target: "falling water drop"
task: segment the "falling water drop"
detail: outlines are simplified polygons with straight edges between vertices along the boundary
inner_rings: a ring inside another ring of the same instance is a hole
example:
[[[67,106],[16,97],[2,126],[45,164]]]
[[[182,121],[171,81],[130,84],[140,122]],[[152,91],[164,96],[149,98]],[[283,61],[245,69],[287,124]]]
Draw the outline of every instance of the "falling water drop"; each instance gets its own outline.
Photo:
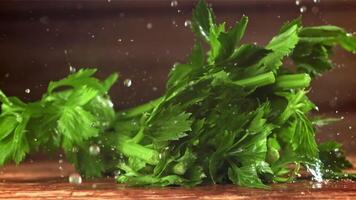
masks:
[[[69,183],[71,184],[78,185],[82,183],[82,176],[81,178],[80,174],[76,173],[72,173],[69,177]]]
[[[170,3],[171,7],[176,7],[178,5],[178,1],[176,0],[171,1],[171,5]]]
[[[295,3],[297,6],[300,5],[301,1],[300,3],[300,0],[296,0]]]
[[[317,106],[316,105],[315,110],[319,112],[319,107]]]
[[[129,87],[132,85],[132,80],[130,79],[125,79],[124,82],[124,86]]]
[[[320,3],[320,0],[313,0],[314,3]]]
[[[185,28],[186,27],[190,27],[191,25],[191,21],[190,20],[186,20],[184,23]]]
[[[76,68],[72,66],[69,66],[69,72],[71,73],[75,73],[76,72]]]
[[[307,11],[307,7],[305,6],[301,6],[300,8],[300,12],[303,13],[305,13]]]
[[[26,90],[25,88],[25,93],[29,94],[31,91],[28,87]]]
[[[146,28],[148,29],[152,29],[153,28],[153,24],[151,23],[147,23]]]

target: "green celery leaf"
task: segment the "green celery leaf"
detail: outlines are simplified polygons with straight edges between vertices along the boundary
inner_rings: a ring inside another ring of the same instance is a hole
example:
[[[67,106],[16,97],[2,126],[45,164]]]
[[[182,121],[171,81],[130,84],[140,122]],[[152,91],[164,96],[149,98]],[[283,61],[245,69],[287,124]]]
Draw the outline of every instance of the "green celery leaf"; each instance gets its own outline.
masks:
[[[264,185],[258,175],[256,171],[256,167],[252,165],[250,166],[237,167],[234,163],[228,170],[228,175],[230,180],[235,184],[240,186],[251,187],[257,188],[266,189],[269,187],[265,185]]]
[[[190,119],[190,114],[185,112],[178,106],[171,106],[167,108],[162,110],[153,120],[149,122],[147,130],[146,135],[152,137],[156,141],[160,141],[179,140],[177,139],[187,136],[186,132],[191,130],[191,126],[192,122]]]

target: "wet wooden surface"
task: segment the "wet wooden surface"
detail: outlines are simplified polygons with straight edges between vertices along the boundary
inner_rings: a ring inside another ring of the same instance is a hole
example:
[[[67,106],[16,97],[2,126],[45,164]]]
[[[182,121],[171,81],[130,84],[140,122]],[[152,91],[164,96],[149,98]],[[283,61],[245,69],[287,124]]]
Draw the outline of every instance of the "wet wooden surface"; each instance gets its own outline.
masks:
[[[84,180],[82,184],[76,185],[68,183],[68,175],[73,172],[73,168],[69,164],[53,162],[29,162],[18,166],[10,165],[1,169],[0,178],[0,199],[225,199],[317,199],[356,199],[356,182],[348,181],[327,181],[320,183],[313,182],[308,180],[302,180],[294,183],[282,184],[272,184],[270,190],[265,190],[244,188],[231,185],[214,185],[191,188],[174,187],[164,188],[153,188],[129,187],[118,184],[111,178],[99,180]],[[350,160],[356,164],[356,155],[350,156]],[[59,165],[63,168],[59,171]],[[356,172],[353,168],[350,172]]]

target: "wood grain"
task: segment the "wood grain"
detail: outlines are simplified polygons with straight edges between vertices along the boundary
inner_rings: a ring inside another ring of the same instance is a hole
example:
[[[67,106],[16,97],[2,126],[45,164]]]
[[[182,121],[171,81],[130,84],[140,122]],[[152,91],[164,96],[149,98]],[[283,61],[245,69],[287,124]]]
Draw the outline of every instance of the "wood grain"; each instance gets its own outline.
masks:
[[[13,165],[7,166],[0,174],[0,199],[220,199],[224,200],[229,199],[307,199],[352,199],[356,198],[356,182],[348,181],[325,181],[320,183],[304,180],[286,184],[273,184],[269,190],[252,189],[239,187],[232,185],[213,185],[190,188],[175,187],[161,188],[156,188],[128,187],[124,185],[116,184],[114,180],[110,178],[99,180],[85,180],[81,185],[73,185],[68,183],[67,176],[74,170],[67,163],[61,172],[62,178],[58,173],[58,162],[40,162],[38,163],[27,163],[16,167]],[[351,156],[351,160],[356,163],[356,156]],[[354,168],[351,172],[356,172]]]

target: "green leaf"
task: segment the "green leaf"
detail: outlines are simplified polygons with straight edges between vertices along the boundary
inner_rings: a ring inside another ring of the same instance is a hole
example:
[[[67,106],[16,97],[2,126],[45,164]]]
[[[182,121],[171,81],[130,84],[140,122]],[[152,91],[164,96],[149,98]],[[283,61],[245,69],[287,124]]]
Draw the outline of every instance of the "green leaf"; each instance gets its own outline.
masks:
[[[241,39],[243,36],[247,26],[248,20],[247,16],[243,16],[240,21],[235,24],[230,30],[226,32],[222,32],[219,36],[218,39],[221,45],[219,53],[216,59],[217,63],[225,60],[229,58],[234,52]]]
[[[186,132],[191,130],[191,126],[192,122],[190,119],[190,114],[183,111],[181,109],[179,106],[170,106],[159,113],[153,120],[149,122],[147,132],[144,134],[151,137],[156,141],[162,141],[177,140],[180,138],[187,136]]]
[[[235,184],[240,186],[249,187],[259,188],[263,189],[267,189],[269,187],[265,185],[264,185],[261,180],[258,176],[256,171],[256,167],[252,165],[250,166],[237,167],[234,163],[228,170],[228,175],[230,180]]]
[[[332,52],[331,50],[332,46],[339,45],[346,50],[350,52],[356,52],[356,37],[348,33],[343,29],[339,27],[335,26],[328,25],[325,26],[308,27],[301,29],[299,33],[300,41],[296,47],[293,53],[292,58],[296,64],[299,71],[308,73],[313,76],[319,75],[323,72],[332,69],[333,65],[329,57],[330,57]]]
[[[85,140],[89,139],[90,137],[94,137],[98,135],[99,131],[98,130],[95,126],[96,121],[94,116],[90,113],[86,111],[82,108],[78,106],[76,107],[63,107],[61,116],[58,121],[58,131],[65,137],[70,141],[74,143],[81,143]]]
[[[8,135],[0,140],[0,165],[2,165],[6,162],[10,160],[12,160],[17,164],[21,162],[29,151],[29,146],[27,138],[25,134],[26,134],[26,128],[30,115],[26,113],[23,113],[22,116],[18,116],[14,123],[13,121],[11,127],[13,127],[13,130],[11,130],[11,133],[6,133]],[[7,132],[10,130],[8,128]]]
[[[273,51],[269,55],[264,58],[263,61],[264,65],[269,69],[273,71],[275,71],[283,64],[282,62],[284,57],[287,56],[292,53],[293,50],[297,44],[299,40],[298,32],[300,29],[300,25],[298,19],[297,21],[293,21],[285,25],[282,28],[278,35],[272,38],[272,39],[267,45],[265,49]]]
[[[16,127],[18,123],[18,122],[15,115],[2,115],[4,114],[0,115],[0,128],[1,126],[0,133],[0,141],[5,139],[7,137],[13,132]]]
[[[323,163],[325,168],[332,171],[338,172],[342,172],[342,169],[351,168],[353,167],[351,163],[346,159],[344,151],[342,149],[342,145],[336,142],[332,141],[328,141],[318,145],[320,157],[320,159]]]
[[[215,25],[215,20],[214,15],[211,10],[206,4],[204,0],[200,0],[193,12],[192,23],[192,29],[194,33],[208,41],[210,41],[210,35],[211,27]]]

